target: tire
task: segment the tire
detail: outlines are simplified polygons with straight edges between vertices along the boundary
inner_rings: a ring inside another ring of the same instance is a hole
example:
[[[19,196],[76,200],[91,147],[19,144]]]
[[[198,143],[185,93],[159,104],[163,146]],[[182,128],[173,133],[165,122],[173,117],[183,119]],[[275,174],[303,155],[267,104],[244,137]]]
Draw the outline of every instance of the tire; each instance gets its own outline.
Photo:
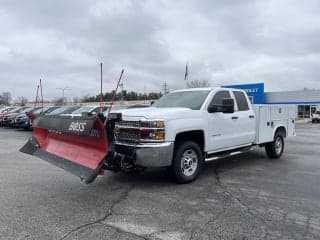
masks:
[[[268,157],[272,159],[276,159],[280,158],[283,153],[284,149],[284,138],[281,134],[277,132],[274,137],[274,141],[266,144],[265,146],[265,150]]]
[[[201,169],[203,165],[203,157],[202,152],[198,144],[192,141],[188,141],[179,143],[175,149],[175,152],[172,165],[170,168],[170,172],[171,174],[177,182],[182,184],[191,182],[195,180],[198,176]]]
[[[316,122],[315,119],[312,119],[312,123],[315,123]]]

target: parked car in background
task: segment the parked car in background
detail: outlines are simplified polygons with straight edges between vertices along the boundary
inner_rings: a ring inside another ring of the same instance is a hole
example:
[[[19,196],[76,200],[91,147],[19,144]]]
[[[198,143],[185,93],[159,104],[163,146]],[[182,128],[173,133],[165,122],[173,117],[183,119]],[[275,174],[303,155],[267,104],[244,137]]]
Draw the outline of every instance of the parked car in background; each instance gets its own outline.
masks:
[[[64,106],[59,108],[58,108],[47,114],[48,115],[53,116],[57,116],[63,114],[70,114],[76,110],[80,108],[80,106]]]
[[[8,115],[4,116],[3,121],[3,126],[8,127],[14,127],[15,121],[15,120],[18,115],[24,114],[26,114],[24,113],[32,110],[32,108],[21,108],[19,111],[7,114]]]
[[[14,123],[14,127],[17,128],[29,129],[30,125],[30,120],[26,113],[24,113],[17,115],[15,118]]]
[[[316,112],[312,114],[312,123],[316,123],[320,122],[320,112],[318,109]]]
[[[30,128],[31,124],[30,120],[28,116],[28,114],[30,114],[37,110],[41,108],[42,107],[38,107],[34,108],[30,109],[32,110],[28,110],[24,113],[20,114],[15,117],[14,123],[14,127],[17,128],[22,128],[26,130],[28,130]]]
[[[13,106],[9,107],[5,106],[7,107],[2,107],[0,110],[0,114],[7,112],[15,108],[16,107],[11,107]]]
[[[16,115],[23,112],[23,110],[29,108],[27,107],[16,107],[10,110],[0,114],[0,126],[4,126],[4,122],[7,121],[8,117],[12,115]]]
[[[67,114],[62,114],[62,116],[81,116],[83,112],[84,113],[87,113],[93,115],[95,115],[101,112],[104,112],[108,110],[109,108],[109,106],[83,106],[79,108],[71,113]]]
[[[32,123],[37,116],[40,115],[46,115],[50,113],[56,109],[61,108],[58,106],[50,106],[48,107],[40,108],[34,111],[26,113],[30,121],[30,128],[32,127]]]

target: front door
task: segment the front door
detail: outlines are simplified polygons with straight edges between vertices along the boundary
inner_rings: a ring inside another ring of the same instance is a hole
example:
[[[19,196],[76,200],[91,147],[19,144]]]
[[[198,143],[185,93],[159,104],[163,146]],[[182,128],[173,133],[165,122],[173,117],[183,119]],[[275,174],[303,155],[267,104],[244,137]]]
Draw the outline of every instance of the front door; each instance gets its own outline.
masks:
[[[232,118],[234,114],[230,113],[225,113],[219,112],[209,113],[208,111],[208,119],[209,139],[208,146],[207,150],[209,153],[232,147],[234,146],[235,140],[236,129],[237,127],[235,119]],[[217,106],[222,105],[222,101],[227,98],[231,98],[230,92],[227,90],[222,90],[215,93],[209,106],[215,105]]]

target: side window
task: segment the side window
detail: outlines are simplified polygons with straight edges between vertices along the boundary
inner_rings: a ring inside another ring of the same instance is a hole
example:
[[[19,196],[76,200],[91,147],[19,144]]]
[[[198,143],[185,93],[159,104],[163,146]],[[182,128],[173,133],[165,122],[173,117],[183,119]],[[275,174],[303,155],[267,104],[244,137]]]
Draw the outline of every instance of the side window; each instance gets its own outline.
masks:
[[[237,91],[233,91],[238,107],[238,110],[241,111],[245,111],[249,110],[249,108],[247,100],[244,93],[242,92]]]
[[[220,106],[221,109],[223,99],[230,98],[231,98],[229,91],[220,91],[216,93],[212,99],[212,100],[209,106],[216,106],[218,110]]]

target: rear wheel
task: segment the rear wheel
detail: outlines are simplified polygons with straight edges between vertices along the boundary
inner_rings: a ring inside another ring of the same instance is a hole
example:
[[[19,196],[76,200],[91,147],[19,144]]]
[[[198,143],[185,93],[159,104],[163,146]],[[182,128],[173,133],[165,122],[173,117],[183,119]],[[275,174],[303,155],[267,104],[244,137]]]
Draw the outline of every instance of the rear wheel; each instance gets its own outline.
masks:
[[[178,183],[187,183],[195,180],[198,176],[203,164],[202,152],[199,146],[195,142],[191,141],[187,141],[179,144],[176,148],[175,152],[172,166],[170,167],[170,171],[172,175]]]
[[[265,146],[266,154],[267,154],[269,158],[275,159],[280,158],[283,152],[284,148],[284,140],[283,136],[279,133],[276,133],[274,139],[274,141],[266,144]]]

